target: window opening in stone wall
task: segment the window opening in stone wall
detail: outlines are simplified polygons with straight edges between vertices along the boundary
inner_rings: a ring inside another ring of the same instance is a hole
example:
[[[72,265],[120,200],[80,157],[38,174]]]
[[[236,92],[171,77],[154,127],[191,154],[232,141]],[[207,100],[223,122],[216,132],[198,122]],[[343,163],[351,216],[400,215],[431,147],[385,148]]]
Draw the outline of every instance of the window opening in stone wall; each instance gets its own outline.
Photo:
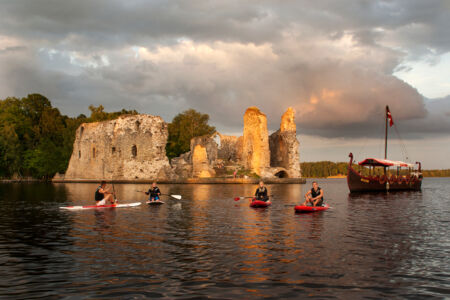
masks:
[[[116,148],[114,147],[112,147],[112,153],[113,155],[116,151]]]
[[[93,149],[93,153],[92,151],[93,155],[93,158],[95,158],[96,152],[94,147]]]
[[[138,131],[140,127],[140,123],[141,124],[139,120],[138,119],[135,123],[135,127],[137,131]]]
[[[137,155],[137,149],[136,145],[133,145],[131,150],[133,158],[134,157],[138,156]]]
[[[79,151],[79,152],[78,155],[79,153],[79,158],[81,158],[81,151]]]

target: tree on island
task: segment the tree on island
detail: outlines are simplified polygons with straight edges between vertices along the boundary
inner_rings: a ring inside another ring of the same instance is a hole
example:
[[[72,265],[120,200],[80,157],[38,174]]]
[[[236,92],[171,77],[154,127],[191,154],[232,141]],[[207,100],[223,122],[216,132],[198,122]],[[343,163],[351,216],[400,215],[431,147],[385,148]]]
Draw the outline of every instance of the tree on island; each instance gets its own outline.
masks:
[[[89,109],[91,111],[91,115],[88,121],[89,122],[97,122],[101,121],[112,120],[117,118],[122,115],[135,115],[139,113],[135,110],[128,110],[122,109],[121,111],[109,113],[104,111],[104,109],[103,105],[99,105],[98,107],[91,105],[90,104]]]
[[[168,129],[169,135],[166,147],[166,153],[169,159],[176,157],[190,150],[190,140],[194,137],[213,134],[216,130],[214,126],[208,125],[209,118],[209,114],[203,114],[193,109],[189,109],[177,115],[173,118],[172,122],[168,124]]]

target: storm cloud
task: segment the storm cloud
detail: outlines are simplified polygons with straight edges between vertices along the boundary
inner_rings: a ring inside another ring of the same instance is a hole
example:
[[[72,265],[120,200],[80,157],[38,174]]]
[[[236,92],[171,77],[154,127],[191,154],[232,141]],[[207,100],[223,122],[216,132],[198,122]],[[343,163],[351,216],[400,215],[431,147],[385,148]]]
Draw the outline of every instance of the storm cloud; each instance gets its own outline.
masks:
[[[388,104],[396,119],[408,127],[406,138],[414,138],[426,132],[447,134],[450,127],[449,113],[435,107],[440,105],[448,107],[448,99],[429,101],[413,87],[393,75],[406,61],[427,60],[431,64],[450,49],[448,1],[216,1],[170,1],[52,0],[0,1],[0,98],[38,92],[48,97],[64,113],[71,115],[86,113],[89,104],[103,104],[109,111],[125,108],[161,116],[168,121],[179,112],[191,108],[210,114],[212,123],[224,132],[238,132],[242,125],[242,114],[248,106],[257,106],[268,115],[270,130],[276,130],[282,113],[290,105],[297,110],[297,123],[302,133],[327,137],[361,137],[374,135],[383,117],[384,106]]]

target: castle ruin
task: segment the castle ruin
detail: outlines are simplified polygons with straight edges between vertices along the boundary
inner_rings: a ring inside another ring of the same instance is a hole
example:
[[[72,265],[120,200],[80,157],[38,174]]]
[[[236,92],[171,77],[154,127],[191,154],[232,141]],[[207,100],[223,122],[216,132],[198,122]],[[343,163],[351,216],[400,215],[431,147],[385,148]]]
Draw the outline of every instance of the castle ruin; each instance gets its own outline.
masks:
[[[168,135],[168,127],[161,117],[141,114],[135,115],[121,116],[115,120],[92,123],[84,123],[77,129],[73,151],[64,180],[89,180],[93,179],[118,180],[174,180],[188,178],[232,177],[235,170],[245,170],[263,178],[301,178],[299,154],[299,143],[296,136],[295,112],[291,107],[284,113],[281,119],[280,129],[269,136],[267,126],[267,117],[257,107],[249,107],[243,116],[244,122],[243,135],[239,137],[223,135],[217,132],[210,136],[195,137],[191,140],[189,152],[185,153],[169,162],[165,152]]]

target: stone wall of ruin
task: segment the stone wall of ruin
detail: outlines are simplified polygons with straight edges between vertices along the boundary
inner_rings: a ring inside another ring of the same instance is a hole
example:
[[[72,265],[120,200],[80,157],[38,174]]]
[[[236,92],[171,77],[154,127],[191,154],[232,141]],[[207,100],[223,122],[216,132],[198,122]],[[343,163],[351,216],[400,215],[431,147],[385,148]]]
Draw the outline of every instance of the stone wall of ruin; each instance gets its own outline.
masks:
[[[110,179],[122,180],[167,178],[173,176],[165,151],[168,135],[167,125],[160,116],[140,115],[122,116],[115,120],[92,123],[84,123],[77,130],[72,155],[64,179]]]
[[[218,149],[218,159],[222,159],[224,161],[233,162],[237,162],[241,159],[240,158],[241,147],[242,141],[240,145],[239,142],[243,139],[240,137],[225,135],[223,135],[219,133],[215,133],[220,139],[220,145]]]
[[[193,170],[192,173],[192,177],[198,177],[203,178],[208,177],[212,177],[215,175],[215,171],[213,169],[213,165],[217,159],[218,153],[218,145],[214,140],[212,136],[202,136],[198,137],[191,138],[190,150],[191,148],[191,162]]]

